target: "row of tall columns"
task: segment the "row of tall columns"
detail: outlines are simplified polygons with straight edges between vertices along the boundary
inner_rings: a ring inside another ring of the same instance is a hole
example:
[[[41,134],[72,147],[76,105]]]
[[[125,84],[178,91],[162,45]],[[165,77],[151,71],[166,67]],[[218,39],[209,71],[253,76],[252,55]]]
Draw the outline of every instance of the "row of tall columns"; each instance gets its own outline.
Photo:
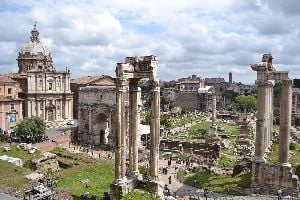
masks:
[[[152,95],[151,114],[150,135],[150,175],[153,181],[157,181],[159,180],[158,171],[159,149],[159,145],[160,129],[160,88],[158,85],[158,81],[154,80],[153,79],[152,84],[153,82]]]
[[[116,96],[117,100],[116,110],[116,114],[115,149],[115,183],[122,183],[126,181],[126,136],[129,131],[129,169],[131,175],[138,175],[138,144],[139,136],[138,134],[139,118],[138,101],[139,91],[137,83],[138,83],[138,79],[130,79],[129,84],[129,111],[126,111],[125,100],[125,81],[121,79],[118,79],[117,88],[117,92]],[[159,180],[158,173],[159,148],[160,126],[160,89],[157,81],[155,82],[154,83],[152,91],[153,96],[151,107],[150,141],[150,173],[152,180],[157,181]],[[129,117],[125,114],[129,113]]]
[[[290,137],[291,117],[292,97],[292,80],[282,80],[281,85],[281,92],[280,113],[280,130],[279,141],[278,162],[282,165],[290,165],[288,164],[289,154],[289,145]]]
[[[272,139],[273,129],[273,92],[274,80],[268,80],[266,81],[258,81],[258,100],[256,129],[255,144],[255,153],[254,160],[258,162],[265,162],[264,155],[269,146]],[[288,165],[290,132],[291,120],[292,94],[292,80],[282,80],[281,83],[280,122],[279,147],[278,162],[282,165]]]

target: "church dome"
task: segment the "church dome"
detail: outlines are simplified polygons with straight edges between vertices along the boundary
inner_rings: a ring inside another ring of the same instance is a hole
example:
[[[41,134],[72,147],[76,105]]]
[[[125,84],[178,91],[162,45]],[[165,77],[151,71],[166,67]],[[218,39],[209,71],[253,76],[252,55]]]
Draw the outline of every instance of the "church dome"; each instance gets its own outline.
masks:
[[[50,53],[48,49],[40,42],[39,33],[36,28],[36,25],[34,25],[34,29],[31,32],[31,34],[30,41],[21,49],[20,54],[27,55],[29,55],[28,54],[33,56],[37,55],[50,56]]]
[[[39,33],[36,28],[36,24],[35,23],[33,30],[31,31],[31,35],[30,40],[20,51],[18,57],[18,61],[19,73],[25,73],[29,71],[51,71],[55,70],[53,65],[52,64],[52,59],[51,54],[47,48],[40,42]]]

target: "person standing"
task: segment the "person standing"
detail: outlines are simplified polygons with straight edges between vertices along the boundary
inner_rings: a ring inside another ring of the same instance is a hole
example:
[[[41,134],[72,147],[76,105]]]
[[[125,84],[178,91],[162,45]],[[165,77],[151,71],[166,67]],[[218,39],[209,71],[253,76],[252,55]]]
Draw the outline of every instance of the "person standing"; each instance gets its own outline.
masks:
[[[282,198],[282,190],[280,188],[277,192],[278,200],[281,200]]]

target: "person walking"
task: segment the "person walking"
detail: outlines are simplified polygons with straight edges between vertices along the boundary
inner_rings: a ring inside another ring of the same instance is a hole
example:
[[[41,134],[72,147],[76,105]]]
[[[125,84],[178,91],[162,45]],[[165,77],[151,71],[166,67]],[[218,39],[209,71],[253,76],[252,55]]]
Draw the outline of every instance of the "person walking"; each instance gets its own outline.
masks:
[[[281,200],[282,198],[282,190],[280,188],[277,192],[278,200]]]
[[[169,184],[171,184],[171,176],[169,176],[168,181],[169,179]]]

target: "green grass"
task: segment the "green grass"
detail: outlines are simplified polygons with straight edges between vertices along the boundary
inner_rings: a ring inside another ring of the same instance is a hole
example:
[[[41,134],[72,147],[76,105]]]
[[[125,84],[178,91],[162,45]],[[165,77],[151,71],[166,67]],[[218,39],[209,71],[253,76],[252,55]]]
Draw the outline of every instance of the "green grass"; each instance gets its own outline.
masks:
[[[294,166],[298,163],[300,163],[300,145],[295,143],[294,144],[293,146],[296,148],[291,150],[293,152],[292,157],[291,155],[289,162],[290,160],[290,163]]]
[[[270,154],[268,156],[267,161],[270,163],[274,164],[278,162],[278,151],[279,145],[278,143],[274,143],[271,145]]]
[[[234,167],[236,164],[237,160],[233,158],[231,158],[233,157],[227,154],[221,154],[221,155],[219,159],[219,167],[230,168],[234,168]]]
[[[9,144],[8,144],[4,146],[8,146],[12,149],[9,151],[4,151],[3,146],[5,145],[1,144],[0,147],[0,156],[5,155],[12,157],[19,158],[23,160],[23,163],[28,160],[37,159],[35,158],[40,158],[42,155],[41,151],[37,150],[36,152],[32,154],[28,153],[29,152],[22,149],[18,150],[17,151],[17,146],[16,144],[12,144],[10,147]]]
[[[203,118],[203,116],[189,116],[191,117],[187,117],[183,119],[179,118],[174,118],[174,120],[177,120],[173,123],[172,124],[170,128],[174,128],[183,126],[194,121],[195,121],[199,120]]]
[[[251,183],[251,174],[250,172],[246,172],[242,173],[235,177],[232,177],[228,175],[217,175],[207,172],[203,172],[185,175],[185,173],[180,172],[179,175],[185,184],[193,186],[194,182],[194,180],[197,180],[197,187],[199,188],[203,188],[208,187],[211,191],[221,193],[239,194],[242,189],[250,187]]]
[[[217,123],[218,127],[222,127],[226,130],[221,132],[222,133],[223,133],[231,135],[238,135],[240,134],[240,130],[235,124],[229,123],[219,122]],[[220,132],[219,130],[218,132]]]
[[[22,167],[15,166],[5,161],[0,160],[0,186],[3,187],[14,188],[18,190],[20,190],[25,188],[28,186],[29,182],[24,176],[31,173],[32,171],[29,169]]]
[[[121,198],[123,200],[157,200],[159,199],[148,192],[144,190],[137,189],[132,192],[128,193]]]
[[[94,195],[100,197],[102,197],[104,193],[108,190],[110,185],[114,178],[114,168],[113,163],[104,160],[100,161],[94,160],[92,163],[90,159],[88,160],[83,156],[77,154],[76,153],[72,159],[73,154],[69,152],[60,150],[62,152],[68,156],[62,159],[67,160],[70,162],[74,162],[76,160],[77,165],[73,165],[66,169],[60,169],[58,176],[59,178],[57,186],[59,188],[66,188],[71,191],[72,195],[74,199],[79,199],[82,194],[88,191],[90,195]],[[79,181],[89,179],[89,187],[85,187],[87,186]]]

